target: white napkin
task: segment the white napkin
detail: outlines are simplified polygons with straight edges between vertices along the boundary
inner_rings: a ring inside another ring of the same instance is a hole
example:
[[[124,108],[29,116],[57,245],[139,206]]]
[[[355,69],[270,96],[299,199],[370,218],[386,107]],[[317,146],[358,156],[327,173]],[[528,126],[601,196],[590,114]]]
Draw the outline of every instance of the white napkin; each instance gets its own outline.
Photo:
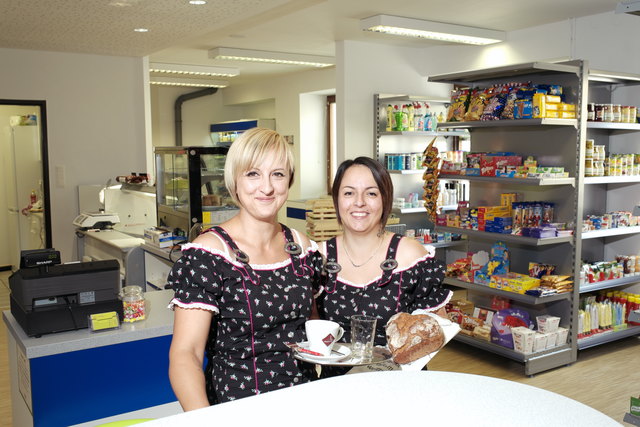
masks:
[[[421,371],[438,352],[439,350],[407,364],[400,365],[396,363],[391,359],[383,362],[360,366],[357,366],[349,370],[348,374],[364,372],[387,371],[399,370],[406,371]],[[437,320],[443,330],[445,336],[443,347],[461,330],[460,326],[456,323],[423,309],[417,309],[411,313],[412,315],[419,314],[425,314],[430,316]]]

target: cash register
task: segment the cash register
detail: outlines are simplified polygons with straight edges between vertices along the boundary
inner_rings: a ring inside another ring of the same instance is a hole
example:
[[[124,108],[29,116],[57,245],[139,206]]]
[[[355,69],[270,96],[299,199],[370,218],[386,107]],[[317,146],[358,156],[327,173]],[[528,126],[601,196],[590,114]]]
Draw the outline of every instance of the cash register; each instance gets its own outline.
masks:
[[[116,311],[122,321],[122,303],[118,297],[120,282],[119,263],[115,260],[107,260],[61,264],[59,252],[52,249],[22,251],[20,269],[9,277],[10,291],[10,306],[12,314],[28,336],[40,336],[44,334],[80,329],[88,327],[88,317],[93,314]]]

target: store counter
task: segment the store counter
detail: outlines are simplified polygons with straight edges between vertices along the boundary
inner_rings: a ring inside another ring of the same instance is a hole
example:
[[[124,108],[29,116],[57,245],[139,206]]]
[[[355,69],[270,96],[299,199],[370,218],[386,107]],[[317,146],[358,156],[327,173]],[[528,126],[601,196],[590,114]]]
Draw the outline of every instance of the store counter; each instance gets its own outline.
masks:
[[[94,421],[90,425],[122,419],[153,417],[179,413],[181,409],[171,388],[168,377],[168,355],[173,329],[173,312],[166,307],[174,293],[170,289],[146,293],[146,319],[135,323],[123,323],[120,329],[93,333],[88,329],[44,335],[39,338],[29,338],[9,311],[3,311],[3,319],[8,330],[8,345],[13,413],[13,423],[17,426],[67,426]]]
[[[146,427],[169,426],[205,426],[217,424],[240,425],[331,425],[394,426],[447,425],[484,426],[565,426],[596,427],[617,426],[621,425],[595,409],[558,394],[516,382],[476,375],[431,371],[408,372],[391,371],[351,374],[321,380],[151,421],[140,425]]]

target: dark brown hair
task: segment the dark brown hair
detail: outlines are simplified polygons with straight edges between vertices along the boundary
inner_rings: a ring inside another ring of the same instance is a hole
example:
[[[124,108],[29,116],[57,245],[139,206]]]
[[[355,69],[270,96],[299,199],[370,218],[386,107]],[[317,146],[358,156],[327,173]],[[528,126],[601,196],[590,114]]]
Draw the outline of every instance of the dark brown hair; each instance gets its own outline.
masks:
[[[341,163],[337,170],[332,187],[332,197],[337,217],[338,223],[342,224],[338,206],[339,191],[345,172],[351,167],[355,165],[361,165],[367,167],[371,172],[382,197],[382,214],[380,224],[383,229],[386,224],[387,220],[391,212],[393,200],[393,184],[390,176],[387,170],[377,161],[368,157],[362,156],[352,159],[346,160]]]

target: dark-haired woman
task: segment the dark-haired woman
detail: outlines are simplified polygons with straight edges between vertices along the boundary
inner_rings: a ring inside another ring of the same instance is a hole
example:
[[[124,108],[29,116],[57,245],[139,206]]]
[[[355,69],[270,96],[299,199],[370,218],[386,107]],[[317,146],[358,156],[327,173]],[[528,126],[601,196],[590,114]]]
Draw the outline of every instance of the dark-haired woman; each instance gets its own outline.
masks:
[[[378,317],[375,345],[386,345],[385,326],[389,318],[396,313],[423,309],[446,317],[445,306],[451,296],[451,291],[441,287],[445,271],[444,264],[433,257],[433,247],[430,251],[415,240],[385,231],[385,225],[391,211],[393,196],[393,184],[387,171],[379,162],[367,157],[359,157],[353,160],[346,160],[338,168],[332,190],[332,196],[338,219],[344,233],[320,245],[320,250],[326,258],[324,269],[325,277],[321,291],[316,300],[320,317],[337,322],[345,329],[346,340],[350,338],[350,317],[355,314],[362,314]]]

